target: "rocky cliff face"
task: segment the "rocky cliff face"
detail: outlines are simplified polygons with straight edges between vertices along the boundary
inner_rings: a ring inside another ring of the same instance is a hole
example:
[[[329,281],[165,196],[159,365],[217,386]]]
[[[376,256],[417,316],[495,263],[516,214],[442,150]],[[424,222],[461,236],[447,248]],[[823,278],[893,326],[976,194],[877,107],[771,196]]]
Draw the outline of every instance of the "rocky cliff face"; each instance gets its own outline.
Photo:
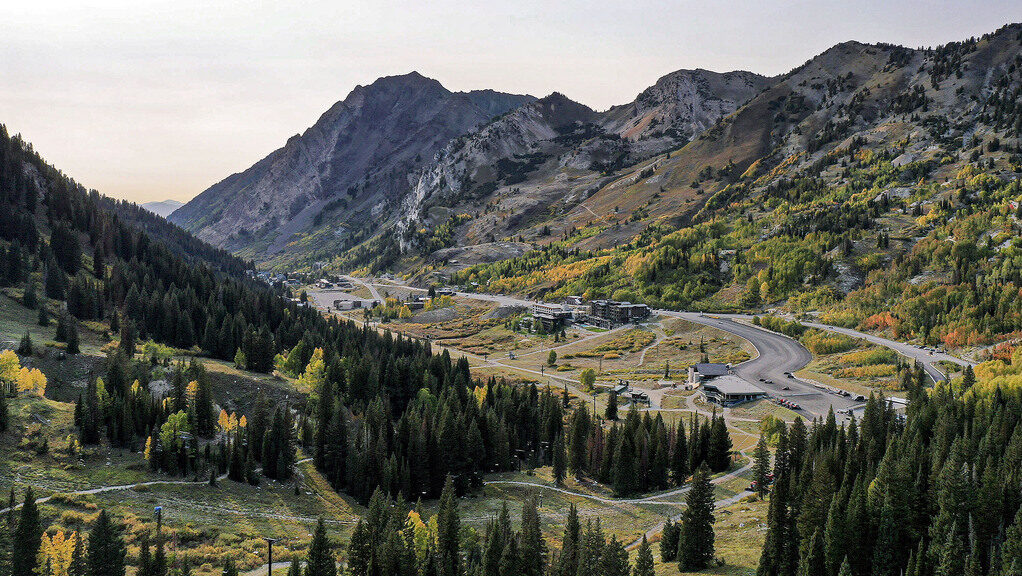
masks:
[[[652,86],[641,93],[633,102],[612,108],[602,115],[601,123],[607,130],[637,144],[638,153],[652,154],[682,144],[716,124],[719,120],[730,114],[771,83],[771,79],[754,73],[742,71],[719,73],[698,69],[676,71],[661,78]]]
[[[467,132],[531,98],[494,92],[452,93],[438,82],[413,73],[402,76],[382,78],[370,85],[357,87],[342,101],[330,108],[312,127],[242,173],[234,174],[205,191],[173,214],[171,220],[216,245],[240,249],[257,245],[269,255],[283,250],[295,233],[310,229],[323,212],[332,212],[332,219],[341,220],[378,215],[410,189],[409,175],[426,163],[453,138]]]

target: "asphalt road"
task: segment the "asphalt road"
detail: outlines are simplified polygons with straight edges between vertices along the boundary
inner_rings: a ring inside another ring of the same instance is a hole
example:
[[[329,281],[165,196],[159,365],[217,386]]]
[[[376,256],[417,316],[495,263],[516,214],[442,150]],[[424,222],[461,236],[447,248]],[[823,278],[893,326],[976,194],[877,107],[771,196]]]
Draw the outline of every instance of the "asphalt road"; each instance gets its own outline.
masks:
[[[863,405],[851,398],[829,393],[797,378],[788,378],[784,372],[795,372],[806,366],[812,359],[811,353],[799,343],[791,338],[744,323],[734,321],[740,319],[748,320],[752,316],[739,314],[716,314],[712,317],[693,312],[679,312],[656,309],[655,314],[684,319],[718,328],[748,340],[759,352],[757,357],[736,366],[735,370],[738,375],[764,389],[773,396],[785,398],[799,405],[807,417],[824,416],[832,406],[835,412]],[[919,349],[915,346],[859,331],[810,322],[802,322],[807,326],[859,338],[894,350],[906,357],[920,362],[933,381],[944,380],[945,376],[935,363],[942,360],[963,366],[976,364],[944,353]],[[510,296],[472,292],[457,292],[458,296],[493,302],[506,306],[530,306],[536,302]],[[366,285],[375,293],[374,286],[392,286],[401,284],[351,278],[355,282]]]
[[[788,378],[784,372],[794,372],[806,366],[812,359],[811,353],[798,342],[785,336],[750,325],[738,322],[731,318],[704,316],[698,313],[658,310],[656,313],[714,327],[748,340],[758,350],[758,356],[734,367],[735,372],[744,379],[766,390],[771,396],[785,398],[799,405],[801,413],[809,418],[816,416],[825,416],[832,406],[836,412],[863,404],[849,397],[829,393],[795,377]]]
[[[934,364],[940,361],[944,361],[956,364],[963,367],[970,365],[975,367],[976,363],[941,352],[928,351],[906,343],[895,341],[878,336],[849,329],[811,322],[801,322],[806,326],[838,333],[857,338],[863,339],[875,344],[887,347],[906,357],[921,363],[928,374],[934,382],[946,379],[946,375]]]

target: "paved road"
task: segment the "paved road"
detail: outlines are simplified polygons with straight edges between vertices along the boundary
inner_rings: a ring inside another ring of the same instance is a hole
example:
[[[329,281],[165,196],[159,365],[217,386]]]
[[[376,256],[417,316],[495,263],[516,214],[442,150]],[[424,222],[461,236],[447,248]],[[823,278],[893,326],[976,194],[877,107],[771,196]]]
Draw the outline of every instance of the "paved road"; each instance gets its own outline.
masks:
[[[956,364],[963,367],[969,365],[976,366],[975,362],[963,359],[941,352],[933,352],[919,348],[913,345],[850,329],[811,322],[801,322],[806,326],[838,333],[857,338],[863,339],[875,344],[887,347],[906,357],[921,363],[934,382],[946,379],[946,375],[940,369],[935,366],[936,362],[944,361]]]
[[[798,404],[806,417],[825,416],[832,406],[835,411],[847,409],[862,403],[849,398],[825,392],[808,383],[797,378],[788,378],[784,372],[794,372],[806,366],[812,359],[812,354],[798,342],[786,336],[754,326],[735,321],[745,316],[737,315],[724,315],[705,316],[699,313],[658,310],[656,313],[714,327],[748,340],[758,350],[758,356],[735,366],[735,371],[738,375],[764,389],[773,396],[786,398]]]

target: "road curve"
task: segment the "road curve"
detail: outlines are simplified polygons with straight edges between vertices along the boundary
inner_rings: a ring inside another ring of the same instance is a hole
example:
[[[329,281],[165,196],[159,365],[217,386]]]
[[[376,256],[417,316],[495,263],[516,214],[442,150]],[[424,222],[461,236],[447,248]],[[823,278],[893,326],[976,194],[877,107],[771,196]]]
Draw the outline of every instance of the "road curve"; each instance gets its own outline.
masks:
[[[920,363],[934,382],[946,379],[946,375],[935,366],[936,362],[943,361],[953,363],[963,367],[968,366],[976,366],[975,362],[963,359],[941,352],[931,351],[919,348],[913,345],[842,327],[837,327],[815,322],[801,322],[805,326],[833,332],[868,341],[872,343],[892,349],[904,356]]]
[[[736,321],[749,316],[737,315],[705,315],[698,313],[657,310],[656,313],[664,316],[680,318],[693,322],[721,329],[749,341],[757,349],[757,356],[734,367],[735,372],[744,379],[762,388],[775,397],[783,397],[799,405],[808,417],[825,416],[832,406],[835,411],[844,410],[859,404],[850,398],[828,393],[806,382],[794,377],[788,377],[785,372],[792,373],[805,367],[812,359],[811,353],[797,341],[781,334]]]

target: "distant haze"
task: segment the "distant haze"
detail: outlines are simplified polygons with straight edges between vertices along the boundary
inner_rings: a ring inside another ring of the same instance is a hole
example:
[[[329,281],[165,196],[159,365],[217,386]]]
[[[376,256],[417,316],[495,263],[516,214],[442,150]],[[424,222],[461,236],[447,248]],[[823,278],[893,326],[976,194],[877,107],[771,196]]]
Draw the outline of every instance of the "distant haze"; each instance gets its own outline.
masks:
[[[358,84],[368,84],[378,77],[416,70],[455,91],[483,88],[542,96],[556,90],[599,110],[628,101],[662,75],[678,69],[699,67],[720,71],[743,69],[770,75],[785,72],[836,43],[847,40],[927,46],[984,34],[1020,17],[1017,1],[821,1],[533,2],[339,2],[335,0],[270,3],[168,1],[79,3],[41,0],[5,10],[0,25],[0,121],[13,133],[21,133],[48,159],[87,186],[107,194],[140,202],[172,198],[185,200],[232,173],[244,169],[304,129]]]

